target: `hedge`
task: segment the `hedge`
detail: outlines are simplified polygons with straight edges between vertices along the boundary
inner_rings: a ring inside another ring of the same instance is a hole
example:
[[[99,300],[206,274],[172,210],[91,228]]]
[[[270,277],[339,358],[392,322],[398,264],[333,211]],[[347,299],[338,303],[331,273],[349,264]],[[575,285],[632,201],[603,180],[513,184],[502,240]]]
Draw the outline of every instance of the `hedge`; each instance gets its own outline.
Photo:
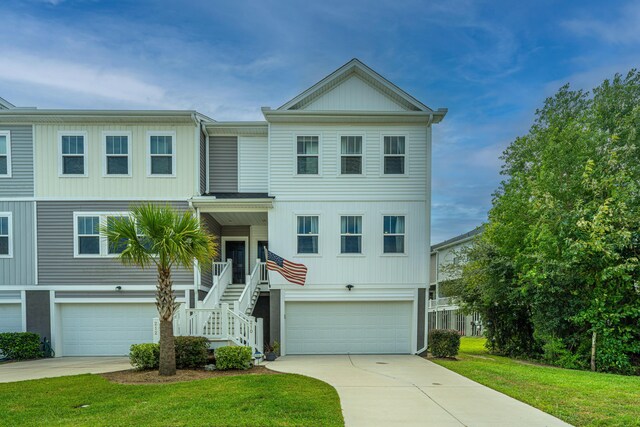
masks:
[[[450,329],[434,329],[429,334],[429,345],[431,353],[434,357],[454,357],[458,354],[460,347],[460,335],[458,331]]]
[[[251,366],[251,361],[253,353],[251,347],[241,346],[224,346],[216,349],[215,351],[216,369],[220,370],[239,369],[249,369]]]
[[[159,366],[159,344],[155,343],[144,343],[138,344],[131,345],[129,356],[130,362],[133,367],[138,370],[144,370],[157,369]]]
[[[6,357],[13,360],[23,360],[39,358],[44,356],[39,334],[28,332],[10,332],[8,333],[0,333],[0,352]]]
[[[207,338],[203,337],[181,336],[175,336],[176,369],[202,368],[207,362],[209,344]],[[129,356],[131,364],[138,370],[143,370],[158,369],[159,365],[159,355],[160,353],[159,344],[155,343],[143,343],[131,345]]]

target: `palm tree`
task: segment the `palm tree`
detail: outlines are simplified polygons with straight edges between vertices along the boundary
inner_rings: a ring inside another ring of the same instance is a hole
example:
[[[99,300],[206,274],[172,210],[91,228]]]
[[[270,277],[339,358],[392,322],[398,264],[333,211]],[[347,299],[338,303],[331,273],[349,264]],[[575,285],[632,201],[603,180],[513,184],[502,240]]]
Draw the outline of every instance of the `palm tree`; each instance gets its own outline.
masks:
[[[213,237],[200,228],[199,219],[190,212],[181,213],[168,206],[159,206],[151,204],[142,204],[132,208],[130,216],[111,217],[101,227],[112,251],[118,252],[120,261],[126,265],[133,265],[145,268],[155,265],[157,272],[156,304],[160,321],[160,348],[159,375],[165,376],[176,375],[175,349],[173,327],[173,318],[177,306],[172,288],[172,268],[177,267],[193,269],[196,261],[201,266],[208,266],[211,259],[217,255],[217,246]]]

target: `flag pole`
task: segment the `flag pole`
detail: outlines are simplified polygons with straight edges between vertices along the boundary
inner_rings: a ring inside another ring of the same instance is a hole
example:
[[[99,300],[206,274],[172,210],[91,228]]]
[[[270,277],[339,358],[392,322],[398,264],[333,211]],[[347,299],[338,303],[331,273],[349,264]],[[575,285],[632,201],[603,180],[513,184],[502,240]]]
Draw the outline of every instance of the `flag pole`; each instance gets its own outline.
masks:
[[[266,262],[267,264],[269,258],[268,255],[268,248],[263,246],[264,253],[265,257],[265,267],[267,278],[268,283],[270,289],[269,271],[269,270],[266,265]]]

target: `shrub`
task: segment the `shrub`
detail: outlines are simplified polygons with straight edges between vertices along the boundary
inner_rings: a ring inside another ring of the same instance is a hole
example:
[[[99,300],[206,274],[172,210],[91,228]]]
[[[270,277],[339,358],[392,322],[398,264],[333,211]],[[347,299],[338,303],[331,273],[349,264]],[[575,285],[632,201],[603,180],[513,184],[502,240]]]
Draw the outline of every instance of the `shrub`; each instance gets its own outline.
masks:
[[[131,345],[129,357],[131,365],[138,370],[144,370],[157,369],[159,366],[159,353],[160,351],[159,344],[155,343],[144,343],[142,344],[137,344]]]
[[[194,336],[175,336],[176,366],[178,369],[193,368],[201,368],[207,363],[208,355],[208,350],[209,344],[207,338]]]
[[[35,333],[25,332],[11,332],[9,333],[0,333],[0,353],[4,354],[7,358],[15,360],[23,360],[39,358],[43,357],[43,354],[39,335]]]
[[[458,331],[449,329],[436,329],[431,331],[429,335],[431,352],[434,357],[455,357],[458,353],[460,346],[460,335]]]
[[[216,368],[219,370],[240,369],[247,369],[251,367],[252,351],[251,347],[239,346],[225,346],[215,349]]]

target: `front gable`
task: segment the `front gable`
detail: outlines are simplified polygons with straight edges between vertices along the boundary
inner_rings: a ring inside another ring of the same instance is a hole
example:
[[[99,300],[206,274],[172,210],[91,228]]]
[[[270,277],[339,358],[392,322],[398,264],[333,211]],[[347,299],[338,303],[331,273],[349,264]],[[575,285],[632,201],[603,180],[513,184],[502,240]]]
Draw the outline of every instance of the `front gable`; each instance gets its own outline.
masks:
[[[284,111],[357,111],[394,112],[433,112],[430,108],[411,96],[377,73],[357,59],[353,59],[319,82],[282,106],[277,110]]]

